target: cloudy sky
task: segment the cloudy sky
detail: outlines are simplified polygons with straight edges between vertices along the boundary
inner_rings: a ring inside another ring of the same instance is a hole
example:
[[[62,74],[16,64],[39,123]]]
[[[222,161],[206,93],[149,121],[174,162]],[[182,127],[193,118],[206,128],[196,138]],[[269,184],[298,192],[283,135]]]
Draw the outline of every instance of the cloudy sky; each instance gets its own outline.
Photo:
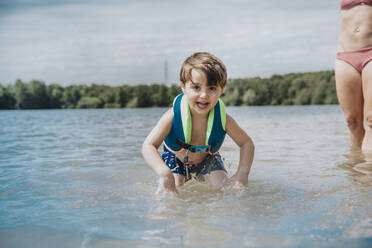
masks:
[[[208,51],[220,57],[227,66],[229,78],[260,76],[267,77],[276,74],[325,70],[333,69],[339,29],[339,0],[190,0],[184,1],[170,0],[0,0],[0,83],[5,84],[12,83],[18,78],[26,81],[37,79],[48,83],[57,83],[61,85],[98,83],[112,85],[163,83],[168,77],[167,84],[177,83],[180,66],[186,57],[197,51]],[[165,77],[165,63],[169,69]]]

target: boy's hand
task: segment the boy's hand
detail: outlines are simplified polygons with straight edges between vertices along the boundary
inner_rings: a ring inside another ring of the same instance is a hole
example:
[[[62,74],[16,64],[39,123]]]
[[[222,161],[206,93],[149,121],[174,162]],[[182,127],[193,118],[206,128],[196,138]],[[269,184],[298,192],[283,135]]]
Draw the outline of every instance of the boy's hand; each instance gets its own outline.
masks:
[[[178,192],[175,185],[175,179],[172,173],[168,173],[164,176],[159,178],[159,186],[157,191],[156,194],[159,194],[165,192],[165,193],[169,192],[178,193]]]
[[[248,185],[248,173],[238,173],[237,171],[237,173],[233,175],[230,179],[230,181],[235,183],[236,185],[240,185],[244,186]]]

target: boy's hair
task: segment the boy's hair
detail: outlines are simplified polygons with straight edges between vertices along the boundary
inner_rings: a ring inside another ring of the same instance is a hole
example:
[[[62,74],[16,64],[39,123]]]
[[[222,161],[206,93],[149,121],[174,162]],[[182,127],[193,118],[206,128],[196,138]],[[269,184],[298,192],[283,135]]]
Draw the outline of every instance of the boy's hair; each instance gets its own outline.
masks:
[[[184,86],[187,81],[192,81],[191,74],[192,70],[194,69],[202,71],[206,77],[208,86],[213,86],[217,85],[223,88],[226,86],[227,75],[226,68],[222,61],[218,58],[210,53],[204,52],[195,53],[186,59],[183,64],[180,71],[180,80]]]

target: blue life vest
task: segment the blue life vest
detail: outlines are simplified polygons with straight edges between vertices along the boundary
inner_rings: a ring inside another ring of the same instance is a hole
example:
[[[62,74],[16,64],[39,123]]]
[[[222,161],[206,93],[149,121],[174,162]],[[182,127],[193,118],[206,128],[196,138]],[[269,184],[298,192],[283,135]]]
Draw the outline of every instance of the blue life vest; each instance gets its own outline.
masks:
[[[174,99],[173,106],[174,115],[172,123],[172,127],[170,132],[164,140],[166,147],[173,151],[179,151],[183,149],[189,150],[191,152],[203,152],[216,153],[221,146],[224,140],[226,132],[225,128],[226,124],[226,113],[225,106],[222,100],[220,98],[214,108],[210,110],[208,117],[205,146],[193,146],[190,144],[191,138],[192,123],[190,110],[187,98],[184,94],[180,94]]]

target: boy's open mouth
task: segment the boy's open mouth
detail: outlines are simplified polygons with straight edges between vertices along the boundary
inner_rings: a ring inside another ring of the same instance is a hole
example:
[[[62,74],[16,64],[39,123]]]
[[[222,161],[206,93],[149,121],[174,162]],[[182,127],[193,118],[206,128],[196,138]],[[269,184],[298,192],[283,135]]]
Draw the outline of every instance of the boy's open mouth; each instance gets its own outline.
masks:
[[[204,109],[208,107],[209,103],[207,102],[197,102],[197,106],[201,109]]]

